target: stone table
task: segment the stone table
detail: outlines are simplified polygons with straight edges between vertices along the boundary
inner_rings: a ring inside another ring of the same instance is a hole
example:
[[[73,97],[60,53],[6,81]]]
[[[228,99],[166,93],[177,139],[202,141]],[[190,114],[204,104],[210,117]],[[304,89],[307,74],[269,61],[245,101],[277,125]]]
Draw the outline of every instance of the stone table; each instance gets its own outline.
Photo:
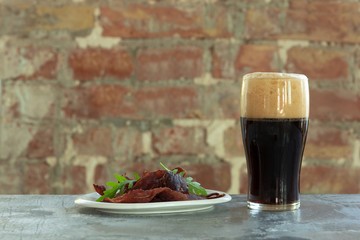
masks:
[[[93,209],[76,206],[73,201],[79,196],[73,195],[0,195],[0,239],[141,239],[289,239],[327,239],[360,239],[360,195],[301,195],[301,206],[299,210],[283,212],[263,212],[246,209],[246,195],[233,195],[232,201],[217,205],[212,211],[177,214],[151,215],[130,215],[103,213]]]

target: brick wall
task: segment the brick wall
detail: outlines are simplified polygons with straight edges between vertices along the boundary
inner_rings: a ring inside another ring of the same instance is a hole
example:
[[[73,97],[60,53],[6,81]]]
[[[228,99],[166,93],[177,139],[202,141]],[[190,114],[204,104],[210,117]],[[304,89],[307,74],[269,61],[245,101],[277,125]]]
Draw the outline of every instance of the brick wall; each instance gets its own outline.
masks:
[[[182,166],[206,187],[236,193],[247,193],[246,165],[239,127],[239,96],[242,74],[255,71],[280,71],[304,73],[310,78],[311,104],[311,122],[303,164],[301,186],[303,193],[360,193],[360,27],[360,3],[355,1],[285,0],[275,1],[197,0],[171,1],[132,0],[85,0],[41,1],[3,0],[0,6],[0,75],[2,81],[2,108],[0,136],[0,193],[64,194],[90,192],[92,183],[102,184],[113,178],[113,174],[159,168],[159,160],[171,167]]]

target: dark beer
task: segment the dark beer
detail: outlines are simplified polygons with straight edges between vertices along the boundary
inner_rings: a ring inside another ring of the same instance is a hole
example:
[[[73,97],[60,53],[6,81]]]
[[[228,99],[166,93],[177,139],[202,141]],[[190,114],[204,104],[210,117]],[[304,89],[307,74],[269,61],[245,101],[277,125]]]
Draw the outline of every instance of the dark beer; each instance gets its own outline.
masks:
[[[300,204],[299,194],[300,195],[299,184],[301,165],[308,127],[309,107],[309,93],[308,80],[305,75],[298,74],[276,73],[252,73],[244,76],[243,79],[241,93],[241,122],[243,141],[246,155],[248,174],[248,207],[252,209],[269,210],[293,210],[299,208]]]
[[[301,164],[306,138],[308,126],[308,118],[290,119],[255,119],[241,118],[241,123],[242,133],[247,162],[249,179],[248,200],[255,203],[266,204],[291,204],[299,201],[299,183]]]

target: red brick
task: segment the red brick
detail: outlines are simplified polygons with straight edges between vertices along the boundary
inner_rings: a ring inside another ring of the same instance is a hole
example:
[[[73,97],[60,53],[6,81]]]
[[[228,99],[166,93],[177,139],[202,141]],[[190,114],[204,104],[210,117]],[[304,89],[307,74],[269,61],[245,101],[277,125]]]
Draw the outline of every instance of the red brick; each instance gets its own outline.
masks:
[[[238,45],[230,44],[216,44],[211,48],[212,62],[212,75],[214,78],[229,79],[236,80],[236,74],[234,65],[239,47]]]
[[[156,153],[163,155],[186,154],[198,154],[206,152],[206,134],[205,129],[201,128],[191,127],[174,127],[172,128],[162,128],[154,131],[152,136],[153,148]]]
[[[218,46],[217,48],[213,48],[211,49],[212,59],[212,75],[214,78],[218,78],[231,79],[235,77],[234,71],[232,67],[232,62],[233,61],[229,60],[229,56],[227,54],[227,58],[222,58],[221,56],[225,54],[226,54],[226,49],[221,48],[221,50]],[[223,60],[227,60],[226,62]]]
[[[4,57],[0,61],[3,70],[0,74],[0,77],[4,79],[20,79],[24,80],[47,79],[56,79],[58,72],[58,55],[55,51],[48,47],[37,47],[27,46],[25,47],[8,47],[4,51],[0,53]]]
[[[94,183],[100,185],[105,185],[106,182],[110,181],[110,175],[108,174],[107,167],[108,166],[100,164],[96,166],[95,171],[94,179]],[[113,173],[109,173],[112,174],[117,173],[116,171]]]
[[[204,188],[209,189],[222,191],[226,192],[230,188],[231,182],[231,164],[227,163],[207,164],[196,163],[192,164],[186,165],[180,167],[184,167],[187,171],[187,176],[191,176],[196,181],[200,183]]]
[[[82,194],[87,193],[86,172],[86,168],[83,166],[66,166],[63,170],[62,182],[63,184],[63,194]]]
[[[232,119],[239,119],[240,115],[240,101],[238,93],[240,88],[236,89],[236,88],[232,89],[227,89],[229,90],[224,92],[229,94],[225,95],[221,95],[223,94],[219,95],[222,96],[219,100],[219,108],[216,115],[213,117]],[[221,116],[219,111],[221,108]]]
[[[54,128],[53,126],[49,126],[47,127],[40,127],[37,131],[33,136],[31,141],[28,144],[26,152],[26,157],[32,159],[32,158],[43,159],[47,157],[50,157],[55,155],[54,150],[53,138],[54,134]]]
[[[41,30],[43,34],[47,34],[61,30],[70,32],[77,35],[84,35],[89,32],[85,31],[91,29],[94,25],[94,7],[83,5],[67,5],[49,6],[42,4],[20,4],[22,3],[10,4],[9,2],[3,6],[5,6],[4,11],[2,11],[3,21],[2,33],[9,35],[17,35],[21,37],[29,37],[33,31]]]
[[[53,133],[53,126],[35,126],[22,123],[8,122],[3,122],[1,128],[1,143],[2,149],[0,153],[0,157],[3,159],[14,159],[26,157],[37,158],[44,158],[48,157],[53,156],[54,147],[52,141],[48,142],[44,145],[41,144],[50,139]],[[45,139],[41,139],[43,136]]]
[[[351,146],[353,139],[349,130],[344,130],[331,127],[325,127],[317,125],[311,124],[310,123],[304,155],[305,158],[320,159],[348,159],[348,160],[352,158],[352,148]]]
[[[349,168],[337,166],[326,166],[320,165],[318,166],[310,166],[302,167],[301,176],[301,183],[300,185],[301,193],[308,194],[360,194],[360,189],[359,185],[360,179],[359,168]]]
[[[154,171],[160,169],[160,166],[157,162],[156,164],[152,161],[151,161],[132,160],[134,161],[127,161],[117,162],[113,163],[112,167],[113,171],[111,172],[112,176],[112,178],[114,173],[120,174],[124,174],[130,178],[134,178],[133,173],[137,173],[141,177],[145,170],[146,171]]]
[[[154,38],[179,36],[183,38],[227,38],[232,36],[232,33],[229,33],[228,28],[227,10],[219,4],[212,6],[199,2],[191,4],[182,4],[180,3],[171,5],[145,4],[126,4],[109,7],[105,6],[101,8],[100,23],[103,28],[103,35],[106,36],[126,38]]]
[[[360,49],[356,49],[354,52],[354,69],[352,71],[356,72],[360,71]],[[360,77],[356,74],[354,74],[354,80],[356,85],[357,83],[357,86],[360,86],[360,80],[359,82]]]
[[[141,156],[142,154],[143,147],[142,140],[142,133],[134,128],[124,127],[122,128],[116,130],[116,131],[115,150],[114,148],[116,158],[127,161],[131,161],[137,157]]]
[[[114,151],[112,145],[112,132],[110,128],[104,127],[84,127],[83,132],[74,134],[72,138],[74,145],[74,147],[79,155],[89,155],[89,156],[93,155],[97,156],[114,157]]]
[[[321,80],[332,81],[340,79],[341,80],[346,80],[348,76],[348,68],[349,70],[347,59],[351,56],[342,51],[325,50],[312,48],[300,47],[294,47],[289,50],[287,54],[287,62],[285,68],[287,72],[294,72],[303,73],[308,76],[310,80]]]
[[[127,51],[119,49],[109,49],[91,48],[86,49],[75,49],[70,55],[68,59],[68,65],[73,70],[74,78],[81,81],[85,81],[92,80],[98,78],[106,78],[108,77],[113,78],[122,79],[130,77],[133,71],[133,64],[131,56]]]
[[[256,45],[252,44],[245,44],[240,46],[232,44],[217,44],[211,49],[212,55],[212,74],[215,78],[230,79],[238,80],[245,74],[250,72],[261,71],[282,71],[279,67],[280,65],[278,61],[279,58],[278,53],[278,47],[273,45],[268,45],[260,44]]]
[[[128,101],[126,98],[131,93],[131,89],[123,86],[115,85],[94,85],[96,86],[80,87],[65,90],[65,101],[64,106],[62,109],[67,118],[82,118],[97,119],[109,117],[123,117],[135,114],[134,103]]]
[[[4,83],[3,92],[3,99],[2,103],[3,109],[3,117],[8,120],[13,119],[23,118],[42,119],[53,119],[55,115],[56,87],[49,85],[29,85],[25,84],[5,85]]]
[[[239,50],[238,55],[235,61],[234,66],[236,70],[244,74],[245,73],[254,72],[258,71],[263,72],[280,71],[279,66],[277,62],[277,50],[278,50],[276,46],[268,45],[241,45]]]
[[[360,30],[353,27],[360,24],[360,18],[358,10],[360,4],[356,2],[349,2],[333,1],[329,2],[325,1],[315,1],[309,2],[305,5],[300,4],[296,5],[294,0],[293,0],[290,5],[291,10],[287,14],[287,19],[284,31],[285,32],[284,37],[288,37],[300,39],[323,41],[348,42],[358,43],[359,39],[358,37]],[[298,25],[300,28],[294,28],[294,25]]]
[[[314,119],[336,121],[356,121],[360,120],[360,113],[359,109],[360,103],[360,95],[351,92],[346,90],[337,89],[327,90],[320,90],[310,89],[310,119]]]
[[[25,189],[25,194],[47,194],[51,193],[51,184],[50,180],[51,169],[49,165],[45,163],[32,163],[28,162],[26,165],[25,172],[25,177],[24,181]]]
[[[192,113],[197,111],[198,103],[199,105],[198,94],[196,89],[188,87],[143,87],[137,91],[134,95],[134,100],[142,116],[147,118],[152,116],[161,117],[186,118],[189,117]]]
[[[225,153],[227,158],[239,157],[243,157],[245,156],[243,144],[242,140],[241,129],[240,125],[236,127],[227,128],[229,129],[225,130],[223,138],[224,144]]]
[[[71,173],[72,186],[70,194],[82,194],[86,193],[86,188],[83,186],[87,186],[86,179],[86,168],[82,166],[72,166]]]
[[[270,8],[261,8],[257,9],[253,8],[246,11],[245,29],[245,33],[244,37],[247,39],[257,39],[266,38],[270,36],[281,34],[282,30],[279,21],[279,17],[281,13],[280,9]]]
[[[1,159],[15,159],[21,156],[26,148],[32,137],[31,130],[28,126],[21,124],[12,122],[8,123],[4,121],[1,125],[1,149],[0,153]]]
[[[198,111],[199,97],[195,88],[183,87],[141,87],[136,91],[127,87],[116,85],[95,85],[97,86],[80,87],[76,87],[65,91],[63,107],[62,110],[67,118],[82,118],[95,119],[117,117],[139,118],[144,117],[148,118],[152,116],[163,117],[191,117],[192,113]]]
[[[240,116],[240,101],[239,94],[241,87],[241,81],[237,81],[236,83],[220,84],[209,86],[202,92],[201,97],[202,101],[200,105],[201,108],[197,115],[193,116],[199,118],[222,119],[238,119]]]
[[[299,9],[303,10],[307,8],[306,7],[308,3],[308,1],[306,0],[290,0],[289,5],[291,6],[288,8],[293,9]]]
[[[148,49],[140,51],[136,60],[136,68],[137,78],[142,81],[157,81],[175,79],[184,78],[189,79],[199,77],[203,74],[204,70],[203,55],[202,49],[190,46],[180,46],[166,49]]]
[[[360,24],[360,18],[358,10],[360,4],[356,2],[326,1],[312,1],[308,2],[292,0],[289,9],[268,8],[250,8],[246,14],[246,29],[245,38],[250,39],[293,39],[300,40],[323,41],[354,43],[360,43],[359,36],[360,30],[353,27]],[[282,16],[285,16],[285,20],[281,22]]]
[[[2,161],[0,164],[0,183],[1,187],[0,190],[0,194],[20,194],[24,193],[22,192],[24,184],[23,179],[23,169],[22,164],[21,162],[11,163],[9,162],[11,161]]]

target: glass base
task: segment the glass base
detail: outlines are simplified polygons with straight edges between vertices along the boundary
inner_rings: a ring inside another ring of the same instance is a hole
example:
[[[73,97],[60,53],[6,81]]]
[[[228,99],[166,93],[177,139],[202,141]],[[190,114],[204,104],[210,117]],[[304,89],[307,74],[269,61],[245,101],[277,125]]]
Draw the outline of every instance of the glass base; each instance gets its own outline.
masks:
[[[254,210],[258,210],[273,211],[289,211],[298,209],[300,206],[300,201],[290,204],[279,204],[275,205],[269,204],[264,204],[256,203],[248,201],[247,203],[247,207]]]

